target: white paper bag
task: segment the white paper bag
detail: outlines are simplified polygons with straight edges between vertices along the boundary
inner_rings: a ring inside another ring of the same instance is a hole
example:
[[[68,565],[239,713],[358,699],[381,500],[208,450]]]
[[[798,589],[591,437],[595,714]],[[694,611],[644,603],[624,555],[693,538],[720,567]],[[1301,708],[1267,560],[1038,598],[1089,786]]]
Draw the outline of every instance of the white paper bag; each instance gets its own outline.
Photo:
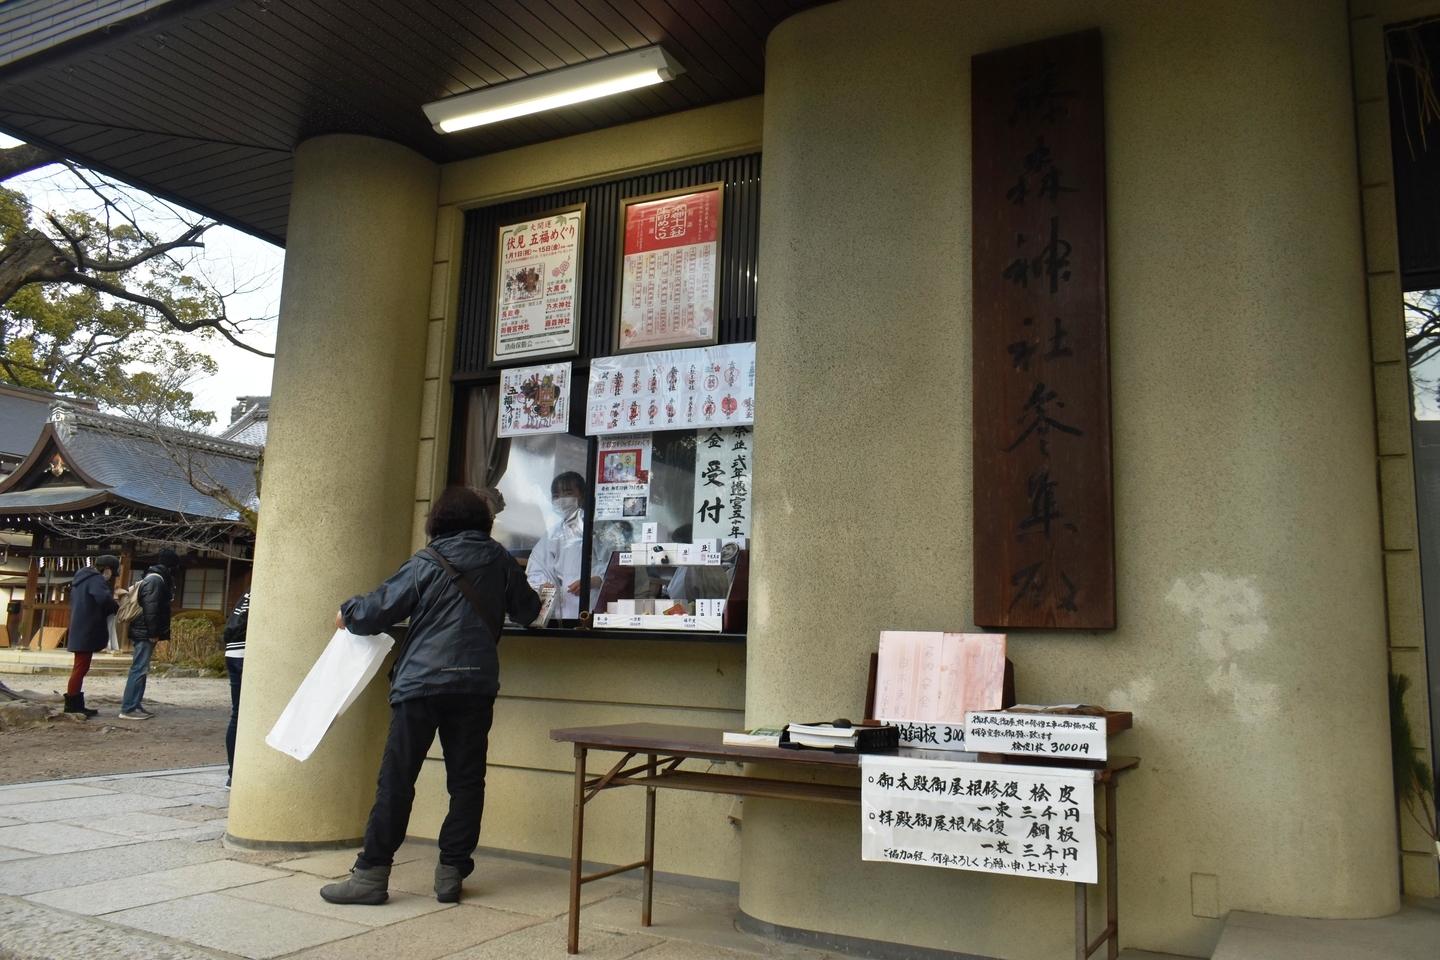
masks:
[[[335,634],[295,693],[266,738],[268,745],[303,762],[311,755],[333,722],[349,708],[378,671],[395,640],[387,634],[361,637],[341,628]]]

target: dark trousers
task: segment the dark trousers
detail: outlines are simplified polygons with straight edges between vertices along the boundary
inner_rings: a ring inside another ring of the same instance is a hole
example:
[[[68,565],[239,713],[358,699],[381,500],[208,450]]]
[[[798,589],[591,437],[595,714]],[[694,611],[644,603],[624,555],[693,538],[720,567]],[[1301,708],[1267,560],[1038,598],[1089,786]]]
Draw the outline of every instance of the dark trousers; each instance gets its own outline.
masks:
[[[394,853],[405,840],[418,774],[438,730],[444,757],[450,805],[438,838],[440,863],[458,867],[467,876],[474,868],[472,855],[477,844],[483,812],[488,735],[493,719],[494,697],[463,694],[419,697],[392,705],[392,717],[378,781],[376,799],[368,820],[363,849],[355,865],[362,868],[393,865]]]
[[[232,710],[225,738],[228,765],[227,778],[233,778],[234,755],[241,691],[244,659],[226,656],[225,661],[226,669],[230,683]]]

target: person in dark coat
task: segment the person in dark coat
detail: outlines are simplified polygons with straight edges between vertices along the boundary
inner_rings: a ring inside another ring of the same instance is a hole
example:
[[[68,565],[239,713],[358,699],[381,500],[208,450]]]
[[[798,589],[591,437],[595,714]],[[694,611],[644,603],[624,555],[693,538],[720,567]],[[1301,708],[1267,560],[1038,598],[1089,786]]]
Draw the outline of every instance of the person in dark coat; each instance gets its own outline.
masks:
[[[226,670],[230,681],[232,711],[225,739],[227,754],[227,789],[231,786],[233,776],[234,756],[243,673],[246,640],[248,631],[248,619],[250,594],[247,590],[233,611],[225,626],[223,634]]]
[[[66,647],[75,657],[64,700],[64,712],[82,714],[86,719],[98,715],[98,711],[86,707],[82,683],[90,668],[94,653],[106,649],[109,641],[109,618],[117,612],[119,604],[114,598],[112,585],[120,566],[118,558],[109,554],[96,557],[93,566],[80,569],[73,578],[70,593],[71,615]]]
[[[439,902],[458,902],[463,878],[473,871],[483,809],[488,736],[499,686],[497,641],[505,613],[518,623],[533,623],[541,604],[515,559],[489,535],[494,518],[487,501],[468,487],[450,487],[437,498],[427,518],[426,530],[431,542],[372,593],[346,600],[336,617],[336,625],[359,635],[376,635],[409,617],[408,631],[390,678],[392,718],[362,850],[348,880],[323,887],[320,896],[332,903],[380,904],[386,901],[393,855],[405,839],[417,778],[437,730],[443,750],[450,806],[438,838],[439,858],[435,874],[435,892]],[[479,611],[431,551],[437,552],[469,586],[479,602]]]
[[[119,717],[128,720],[146,720],[154,715],[142,705],[155,644],[170,637],[171,604],[174,596],[174,578],[183,565],[176,551],[167,548],[161,551],[156,565],[151,566],[137,588],[140,613],[128,626],[128,636],[134,648],[132,664],[128,676]]]

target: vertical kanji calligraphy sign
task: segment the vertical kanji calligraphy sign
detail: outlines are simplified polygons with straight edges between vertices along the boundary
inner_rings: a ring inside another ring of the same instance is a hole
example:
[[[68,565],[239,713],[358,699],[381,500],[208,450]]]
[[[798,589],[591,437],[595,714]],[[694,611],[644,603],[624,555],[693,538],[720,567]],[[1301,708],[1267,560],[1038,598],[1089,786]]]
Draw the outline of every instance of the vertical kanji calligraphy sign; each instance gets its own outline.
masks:
[[[974,621],[981,626],[1102,629],[1115,627],[1114,547],[1110,441],[1103,96],[1100,33],[1091,30],[977,56],[972,59],[974,526]]]

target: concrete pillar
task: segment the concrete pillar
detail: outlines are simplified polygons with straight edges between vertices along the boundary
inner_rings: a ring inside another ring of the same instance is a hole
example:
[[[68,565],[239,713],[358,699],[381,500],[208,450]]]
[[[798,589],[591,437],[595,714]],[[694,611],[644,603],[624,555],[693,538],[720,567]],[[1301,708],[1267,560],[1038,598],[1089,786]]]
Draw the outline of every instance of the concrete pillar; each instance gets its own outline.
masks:
[[[882,629],[967,630],[971,622],[970,56],[1098,25],[1105,41],[1114,460],[1120,629],[1097,633],[1018,631],[1009,636],[1021,701],[1100,703],[1135,711],[1136,728],[1113,745],[1145,759],[1120,785],[1121,944],[1207,957],[1228,909],[1322,917],[1372,917],[1398,909],[1395,821],[1389,774],[1384,605],[1346,6],[1343,0],[1217,0],[1212,3],[839,1],[793,16],[772,32],[767,44],[758,383],[756,531],[747,673],[747,726],[860,714],[867,660]],[[855,810],[750,800],[744,814],[741,909],[763,923],[1012,959],[1069,955],[1073,896],[1069,884],[862,861]]]
[[[437,166],[398,144],[362,136],[332,135],[305,141],[296,151],[259,534],[256,549],[243,695],[228,833],[237,845],[302,848],[353,843],[363,835],[389,717],[383,676],[337,721],[314,754],[303,764],[265,745],[263,739],[333,633],[333,616],[343,598],[373,588],[399,566],[410,549],[438,183]]]

